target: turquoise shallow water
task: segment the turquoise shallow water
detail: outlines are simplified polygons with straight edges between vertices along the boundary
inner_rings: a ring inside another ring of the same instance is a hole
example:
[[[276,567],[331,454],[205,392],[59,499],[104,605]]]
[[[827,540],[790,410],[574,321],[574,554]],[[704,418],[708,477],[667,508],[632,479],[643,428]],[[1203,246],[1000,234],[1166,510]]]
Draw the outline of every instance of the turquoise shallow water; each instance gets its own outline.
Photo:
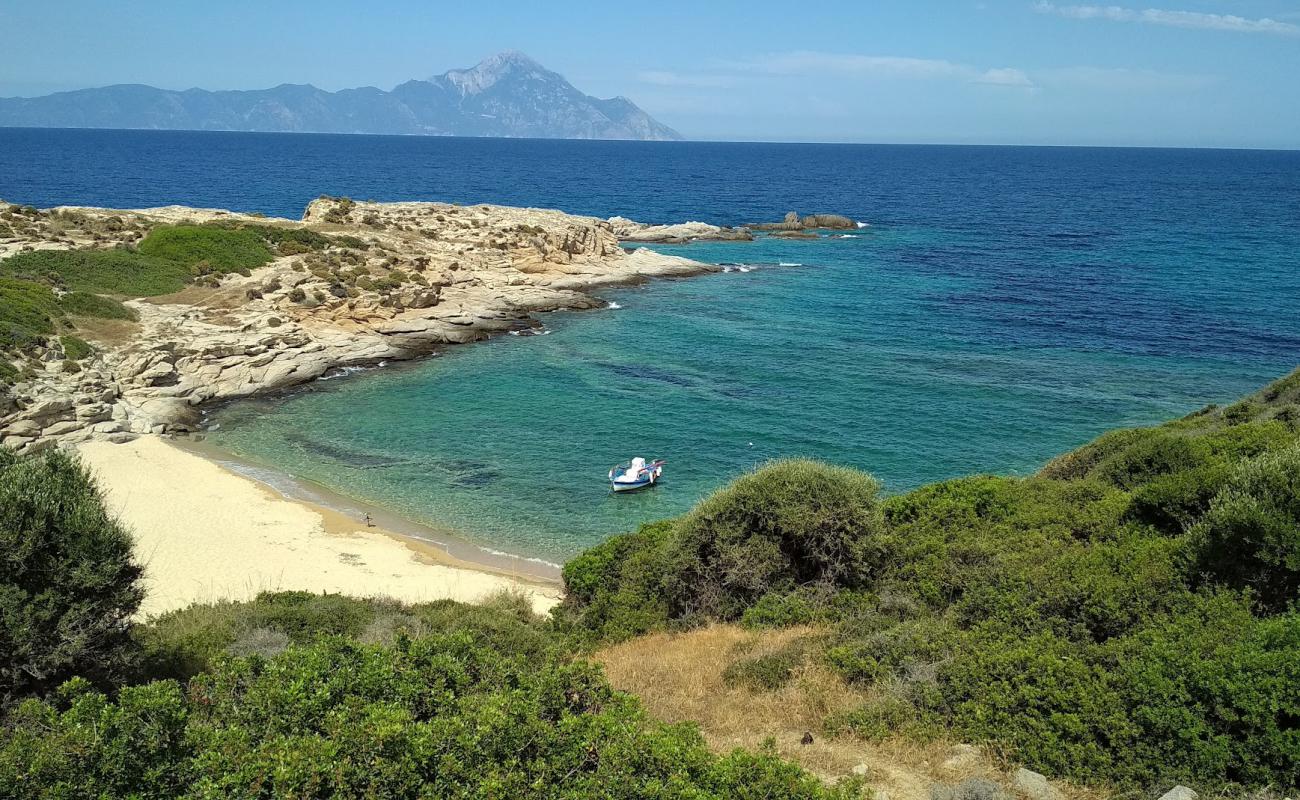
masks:
[[[604,293],[617,309],[545,315],[545,336],[511,337],[449,350],[435,359],[335,381],[291,399],[235,405],[218,413],[217,445],[419,520],[451,527],[492,548],[558,562],[614,532],[682,512],[708,492],[765,459],[806,455],[867,469],[893,491],[969,472],[1024,473],[1109,427],[1155,422],[1239,394],[1288,368],[1288,355],[1221,347],[1225,333],[1191,325],[1180,334],[1157,333],[1149,324],[1105,321],[1105,297],[1089,297],[1089,291],[1126,295],[1111,311],[1133,304],[1167,305],[1171,290],[1160,276],[1126,278],[1122,287],[1072,287],[1055,277],[1052,292],[1079,292],[1076,302],[1101,304],[1101,315],[1071,334],[1034,300],[1033,280],[1012,294],[1004,275],[917,267],[909,261],[921,252],[974,246],[979,236],[923,230],[871,229],[854,238],[695,245],[663,249],[730,266],[730,272]],[[611,495],[602,477],[611,465],[633,454],[669,459],[663,486],[635,495]],[[1235,340],[1286,329],[1288,308],[1264,305],[1253,320],[1233,322]],[[1194,269],[1172,285],[1184,288],[1213,274]],[[1163,313],[1205,315],[1189,298],[1187,309],[1167,308]],[[1153,346],[1172,334],[1169,347]]]
[[[873,223],[856,238],[699,245],[671,249],[702,261],[747,263],[752,269],[605,293],[623,308],[545,317],[549,336],[512,337],[450,350],[435,359],[327,382],[291,398],[233,406],[219,411],[213,441],[245,457],[437,526],[450,526],[486,546],[557,561],[610,534],[685,510],[702,495],[766,458],[809,455],[870,470],[892,491],[968,472],[1024,472],[1110,428],[1154,422],[1245,394],[1300,363],[1300,152],[929,146],[600,142],[184,132],[0,129],[0,198],[37,205],[80,204],[128,208],[177,203],[295,216],[319,193],[376,199],[506,203],[665,223],[695,218],[726,225],[780,218],[786,210],[841,213]],[[609,496],[603,476],[612,464],[637,453],[670,459],[664,485],[636,496]]]

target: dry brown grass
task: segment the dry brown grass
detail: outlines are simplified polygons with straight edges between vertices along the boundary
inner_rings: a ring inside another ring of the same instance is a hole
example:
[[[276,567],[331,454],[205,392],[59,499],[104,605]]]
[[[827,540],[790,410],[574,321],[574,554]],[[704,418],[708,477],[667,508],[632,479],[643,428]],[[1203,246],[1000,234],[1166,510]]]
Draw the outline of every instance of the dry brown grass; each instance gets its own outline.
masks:
[[[76,335],[102,348],[113,348],[125,345],[132,341],[140,330],[140,324],[129,320],[118,320],[82,317],[71,317],[75,329]]]
[[[951,742],[920,743],[899,738],[874,744],[845,737],[830,739],[820,734],[826,715],[862,705],[870,695],[851,687],[820,664],[806,664],[786,687],[764,693],[726,686],[721,675],[736,660],[775,652],[799,637],[818,635],[816,629],[805,627],[756,632],[729,625],[719,625],[685,633],[648,635],[596,652],[594,659],[603,665],[612,684],[639,697],[649,714],[668,722],[695,721],[712,749],[725,752],[737,747],[756,749],[767,739],[774,739],[779,752],[829,782],[851,773],[855,765],[866,764],[869,784],[892,800],[930,800],[930,787],[978,777],[1006,784],[1007,765],[984,750],[968,748],[964,756]],[[1105,794],[1061,786],[1071,800],[1097,800]],[[806,731],[814,735],[814,743],[805,747],[800,742]]]

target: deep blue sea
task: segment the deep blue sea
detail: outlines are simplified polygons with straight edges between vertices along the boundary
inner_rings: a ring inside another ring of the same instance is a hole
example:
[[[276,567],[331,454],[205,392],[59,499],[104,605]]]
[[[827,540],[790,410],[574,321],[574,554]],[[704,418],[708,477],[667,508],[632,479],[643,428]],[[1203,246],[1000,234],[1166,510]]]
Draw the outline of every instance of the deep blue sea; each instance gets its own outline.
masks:
[[[1300,363],[1300,152],[995,147],[585,142],[316,135],[0,129],[0,197],[11,202],[135,207],[179,203],[298,217],[309,200],[323,193],[369,199],[507,203],[659,222],[694,220],[732,224],[779,218],[787,210],[842,213],[870,224],[847,238],[692,245],[662,249],[732,268],[726,273],[602,293],[617,308],[543,316],[548,334],[453,348],[433,359],[324,383],[291,398],[234,405],[218,413],[214,441],[233,452],[496,548],[557,561],[610,534],[685,510],[710,490],[765,459],[804,454],[869,470],[892,492],[969,472],[1022,473],[1112,427],[1153,423],[1250,392]],[[610,496],[603,478],[610,465],[635,453],[670,460],[664,485],[636,496]]]

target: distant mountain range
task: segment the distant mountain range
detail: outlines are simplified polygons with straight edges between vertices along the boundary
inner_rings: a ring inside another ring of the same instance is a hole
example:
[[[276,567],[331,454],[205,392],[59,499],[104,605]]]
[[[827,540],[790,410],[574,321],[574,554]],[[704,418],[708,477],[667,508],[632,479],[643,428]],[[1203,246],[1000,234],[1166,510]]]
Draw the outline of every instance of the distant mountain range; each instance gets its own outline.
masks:
[[[388,92],[372,87],[327,92],[310,85],[285,84],[270,89],[241,91],[165,90],[143,85],[119,85],[58,93],[37,98],[0,98],[0,127],[58,127],[352,133],[596,139],[680,140],[679,133],[660,123],[623,96],[604,100],[582,93],[560,75],[545,68],[522,53],[510,51],[496,55],[467,70],[454,70],[423,80],[410,80]]]

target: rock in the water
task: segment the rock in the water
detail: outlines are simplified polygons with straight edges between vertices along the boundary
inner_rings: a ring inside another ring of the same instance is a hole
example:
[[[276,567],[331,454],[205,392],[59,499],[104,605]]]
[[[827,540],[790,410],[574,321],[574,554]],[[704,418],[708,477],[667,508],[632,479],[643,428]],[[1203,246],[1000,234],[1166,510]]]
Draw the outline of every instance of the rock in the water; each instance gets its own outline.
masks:
[[[1187,786],[1177,785],[1171,789],[1160,797],[1159,800],[1198,800],[1199,794]]]
[[[1040,774],[1022,767],[1016,771],[1013,777],[1013,786],[1020,794],[1029,800],[1064,800],[1061,792],[1051,785],[1046,777]]]
[[[834,214],[814,214],[802,218],[801,223],[804,228],[853,229],[857,227],[855,221],[845,216]]]

